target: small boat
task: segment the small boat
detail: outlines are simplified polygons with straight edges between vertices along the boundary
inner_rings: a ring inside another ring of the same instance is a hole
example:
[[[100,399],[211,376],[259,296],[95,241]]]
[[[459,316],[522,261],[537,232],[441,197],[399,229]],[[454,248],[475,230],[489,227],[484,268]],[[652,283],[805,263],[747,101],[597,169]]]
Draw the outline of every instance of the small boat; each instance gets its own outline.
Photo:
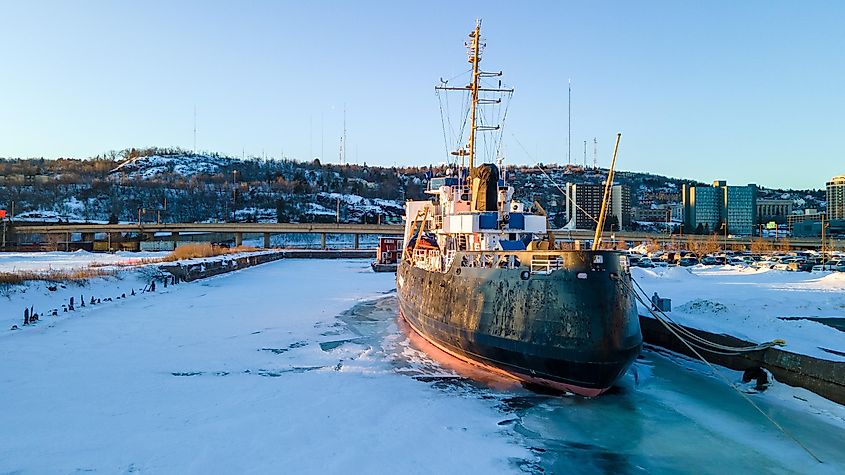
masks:
[[[379,237],[378,247],[376,253],[376,259],[370,263],[374,272],[397,272],[398,260],[401,249],[402,238],[384,237]]]

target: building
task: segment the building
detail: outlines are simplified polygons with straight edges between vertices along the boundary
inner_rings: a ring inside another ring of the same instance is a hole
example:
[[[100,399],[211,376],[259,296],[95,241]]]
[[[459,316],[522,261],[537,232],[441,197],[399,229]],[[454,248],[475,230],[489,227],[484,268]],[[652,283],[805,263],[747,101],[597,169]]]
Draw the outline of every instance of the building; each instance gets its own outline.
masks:
[[[756,185],[751,184],[744,186],[724,186],[724,205],[722,215],[723,225],[727,227],[725,233],[740,235],[753,235],[757,224],[756,211],[757,190]]]
[[[791,230],[797,223],[810,222],[821,222],[825,217],[825,213],[821,213],[814,209],[805,209],[803,214],[793,214],[787,217],[787,223]]]
[[[822,234],[822,222],[807,220],[808,221],[798,222],[791,227],[792,235],[796,237],[820,237]],[[845,220],[832,220],[824,222],[826,236],[838,236],[845,235]]]
[[[633,208],[632,211],[634,220],[642,222],[655,222],[666,223],[671,221],[671,209],[663,208]]]
[[[695,233],[699,231],[709,234],[714,232],[741,235],[753,235],[757,222],[756,215],[757,187],[753,184],[742,186],[728,186],[726,181],[713,181],[712,186],[684,185],[682,194],[684,213],[684,229],[686,233]]]
[[[827,204],[827,217],[831,220],[838,220],[845,219],[845,175],[834,176],[830,181],[826,183],[827,190],[826,194]]]
[[[565,192],[566,196],[566,209],[567,223],[563,228],[570,229],[595,229],[597,220],[600,215],[604,191],[604,185],[587,183],[567,183]],[[611,201],[607,213],[608,219],[615,218],[615,224],[614,229],[620,230],[619,226],[627,227],[631,221],[631,192],[629,187],[622,185],[614,185],[611,189]]]
[[[617,221],[622,227],[618,229],[627,229],[631,223],[631,191],[628,186],[616,185],[611,188],[611,208],[608,215],[616,217]]]
[[[722,203],[723,201],[721,188],[717,187],[688,185],[684,184],[682,191],[682,201],[684,209],[684,233],[692,234],[699,230],[708,234],[720,228]]]
[[[757,199],[757,210],[758,222],[763,223],[767,223],[773,221],[779,224],[783,224],[787,222],[787,218],[793,213],[793,201],[781,199]]]
[[[662,205],[671,210],[671,220],[679,223],[683,222],[684,216],[684,209],[683,204],[679,203],[668,203],[670,204]]]

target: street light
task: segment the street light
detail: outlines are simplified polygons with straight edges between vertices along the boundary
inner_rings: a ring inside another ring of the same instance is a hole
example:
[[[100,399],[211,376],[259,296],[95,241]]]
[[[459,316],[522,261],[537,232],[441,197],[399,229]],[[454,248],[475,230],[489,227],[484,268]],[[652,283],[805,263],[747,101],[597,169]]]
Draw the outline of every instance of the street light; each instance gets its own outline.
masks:
[[[237,176],[238,170],[233,170],[233,213],[232,222],[236,222],[237,195]]]

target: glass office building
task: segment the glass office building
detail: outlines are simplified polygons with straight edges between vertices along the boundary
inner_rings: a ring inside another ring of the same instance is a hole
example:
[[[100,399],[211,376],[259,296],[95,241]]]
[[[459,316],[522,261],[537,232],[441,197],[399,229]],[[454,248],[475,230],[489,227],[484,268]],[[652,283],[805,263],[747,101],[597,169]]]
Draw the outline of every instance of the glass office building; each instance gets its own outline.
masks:
[[[696,233],[699,229],[705,233],[725,233],[725,223],[727,226],[727,233],[737,235],[752,235],[756,224],[756,209],[757,189],[756,185],[736,186],[728,186],[725,181],[714,181],[712,186],[683,185],[684,229],[686,233]]]

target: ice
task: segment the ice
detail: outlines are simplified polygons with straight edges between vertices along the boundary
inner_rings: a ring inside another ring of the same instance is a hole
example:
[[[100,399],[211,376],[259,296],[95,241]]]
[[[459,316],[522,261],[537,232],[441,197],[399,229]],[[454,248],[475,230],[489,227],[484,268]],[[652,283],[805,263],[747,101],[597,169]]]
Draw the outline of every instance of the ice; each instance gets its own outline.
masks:
[[[820,466],[703,364],[683,357],[646,350],[617,388],[597,399],[534,393],[503,377],[448,359],[407,329],[397,315],[393,273],[371,273],[367,260],[283,260],[250,268],[44,319],[35,326],[15,331],[0,330],[0,473],[138,472],[163,473],[731,473],[744,472],[841,473],[845,464],[845,409],[814,394],[777,383],[762,393],[739,383],[740,373],[722,369],[722,373],[826,462]],[[116,284],[144,284],[140,271],[129,271],[120,279],[92,281],[86,289],[96,293],[114,292]],[[688,278],[678,272],[674,279],[682,283]],[[778,278],[777,285],[796,285]]]
[[[456,398],[414,379],[396,374],[384,360],[370,358],[373,351],[358,345],[326,352],[318,342],[356,337],[337,317],[360,301],[381,296],[394,287],[393,274],[372,274],[366,261],[313,261],[287,260],[170,288],[166,292],[140,295],[107,308],[86,308],[85,312],[40,322],[38,327],[0,334],[0,472],[62,473],[92,470],[106,472],[137,471],[159,473],[376,472],[495,473],[509,470],[508,459],[531,456],[526,449],[500,436],[499,415],[488,401],[476,398]],[[264,348],[286,349],[277,354]]]

